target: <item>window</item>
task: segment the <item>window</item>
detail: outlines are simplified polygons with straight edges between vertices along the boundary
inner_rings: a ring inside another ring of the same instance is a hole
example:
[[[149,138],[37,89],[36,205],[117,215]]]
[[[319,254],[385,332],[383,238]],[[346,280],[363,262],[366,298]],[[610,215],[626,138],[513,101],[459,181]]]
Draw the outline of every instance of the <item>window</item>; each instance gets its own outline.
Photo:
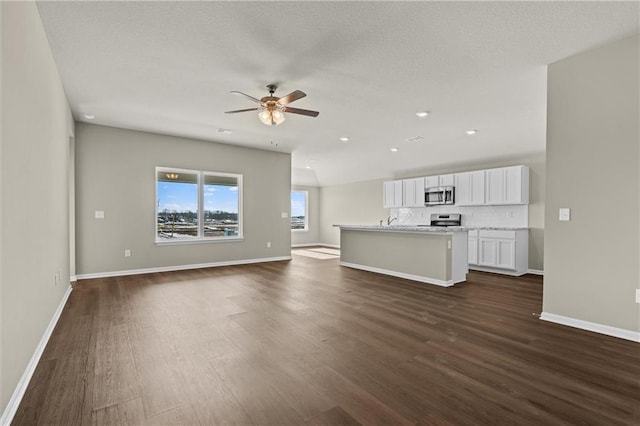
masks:
[[[291,191],[291,227],[292,231],[308,231],[308,191]]]
[[[237,239],[242,237],[242,216],[241,207],[242,175],[156,167],[156,243],[211,241],[229,239]]]

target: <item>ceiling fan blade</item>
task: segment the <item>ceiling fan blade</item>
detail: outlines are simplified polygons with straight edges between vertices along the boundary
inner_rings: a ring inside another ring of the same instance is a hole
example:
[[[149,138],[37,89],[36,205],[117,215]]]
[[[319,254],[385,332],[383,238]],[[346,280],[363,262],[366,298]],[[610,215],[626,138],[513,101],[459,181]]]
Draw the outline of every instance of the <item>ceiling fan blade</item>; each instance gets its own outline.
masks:
[[[261,100],[241,92],[237,91],[231,91],[230,93],[234,94],[241,95],[259,104],[261,104]]]
[[[299,90],[295,90],[295,91],[279,99],[278,102],[280,105],[285,106],[290,103],[302,98],[306,96],[306,93],[303,92]]]
[[[319,112],[310,110],[296,108],[286,107],[282,109],[284,112],[298,114],[313,117],[317,117],[319,114]]]
[[[261,108],[250,108],[248,109],[234,110],[230,111],[226,111],[224,112],[229,114],[232,113],[236,113],[252,111],[256,111],[260,109]]]

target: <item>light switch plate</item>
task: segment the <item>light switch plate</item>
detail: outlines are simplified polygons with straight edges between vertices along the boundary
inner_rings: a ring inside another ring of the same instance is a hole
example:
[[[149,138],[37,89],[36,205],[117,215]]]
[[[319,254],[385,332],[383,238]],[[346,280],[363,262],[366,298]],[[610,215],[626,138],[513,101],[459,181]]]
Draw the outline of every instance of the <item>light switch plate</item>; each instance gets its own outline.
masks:
[[[286,212],[282,212],[281,214],[281,218],[288,218],[288,213]]]
[[[559,221],[570,221],[570,208],[560,208],[559,211]]]
[[[95,214],[95,219],[104,219],[104,211],[97,211],[96,209]]]

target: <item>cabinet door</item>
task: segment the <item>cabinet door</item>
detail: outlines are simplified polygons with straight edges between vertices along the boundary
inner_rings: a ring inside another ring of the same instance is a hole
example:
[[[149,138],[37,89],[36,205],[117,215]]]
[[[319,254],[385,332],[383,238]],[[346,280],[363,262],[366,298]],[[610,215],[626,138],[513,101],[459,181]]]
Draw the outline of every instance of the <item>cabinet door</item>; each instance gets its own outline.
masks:
[[[415,179],[406,179],[402,181],[403,183],[403,206],[408,207],[415,206],[416,202],[415,197]]]
[[[477,171],[469,172],[469,205],[485,205],[485,172],[486,171],[482,170]]]
[[[403,205],[403,185],[402,180],[396,180],[398,181],[393,181],[394,187],[394,202],[393,207],[402,207]]]
[[[471,264],[478,264],[478,238],[474,237],[469,237],[468,242],[468,263]]]
[[[486,266],[497,267],[497,239],[488,239],[480,238],[478,246],[478,265]]]
[[[528,204],[528,168],[524,166],[505,167],[505,195],[504,204]]]
[[[393,206],[394,200],[394,185],[393,181],[387,181],[383,183],[383,207],[386,208],[395,207]]]
[[[402,181],[403,187],[403,207],[424,207],[424,178],[413,178],[411,179],[406,179]]]
[[[466,172],[455,174],[454,184],[455,186],[455,204],[462,206],[470,205],[471,189],[471,177],[469,172]]]
[[[421,178],[414,178],[414,191],[415,207],[425,207],[425,180],[422,176]]]
[[[503,204],[504,200],[505,175],[503,168],[486,170],[485,175],[486,180],[485,185],[485,198],[486,204]]]
[[[425,188],[437,187],[440,186],[439,181],[439,176],[427,176],[429,177],[425,177]]]
[[[485,205],[485,179],[484,170],[467,172],[455,174],[455,204],[460,206]]]
[[[515,269],[515,240],[496,240],[497,259],[496,267],[500,268],[509,269]]]
[[[445,175],[440,175],[438,181],[439,182],[439,186],[453,186],[454,184],[454,174],[449,174]]]

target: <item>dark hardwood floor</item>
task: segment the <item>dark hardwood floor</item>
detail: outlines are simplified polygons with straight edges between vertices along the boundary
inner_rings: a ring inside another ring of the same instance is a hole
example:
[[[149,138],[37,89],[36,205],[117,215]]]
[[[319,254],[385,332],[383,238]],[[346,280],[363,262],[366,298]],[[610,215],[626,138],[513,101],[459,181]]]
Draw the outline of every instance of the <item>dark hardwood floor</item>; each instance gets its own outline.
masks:
[[[541,425],[569,424],[640,425],[640,344],[540,321],[543,280],[538,276],[509,277],[472,271],[467,282],[448,289],[341,267],[336,259],[322,260],[295,255],[292,261],[80,281],[75,287],[16,414],[13,425],[53,424],[66,425],[159,425],[163,424],[240,425],[476,424]]]

